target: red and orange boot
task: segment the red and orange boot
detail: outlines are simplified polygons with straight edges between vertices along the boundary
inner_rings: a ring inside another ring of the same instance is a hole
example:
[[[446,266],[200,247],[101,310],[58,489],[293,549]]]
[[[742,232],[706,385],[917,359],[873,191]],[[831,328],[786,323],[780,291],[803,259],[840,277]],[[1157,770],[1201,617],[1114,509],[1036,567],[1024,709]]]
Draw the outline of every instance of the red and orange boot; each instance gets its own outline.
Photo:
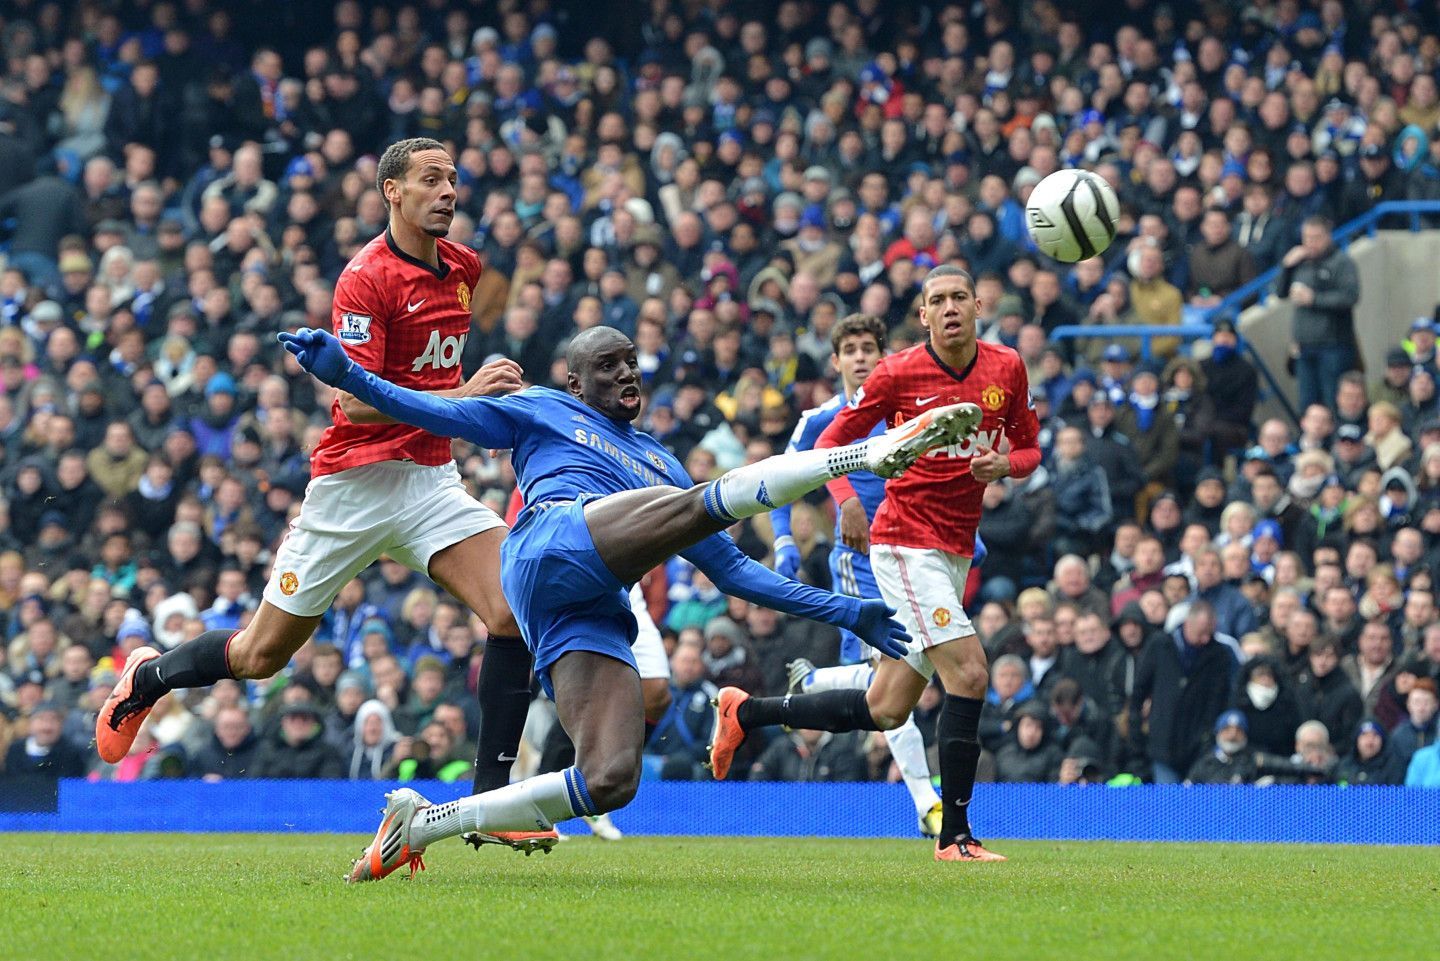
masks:
[[[134,650],[126,660],[125,668],[97,716],[95,738],[99,756],[107,763],[117,763],[125,757],[138,734],[140,728],[154,705],[145,703],[135,695],[134,686],[135,674],[141,665],[162,655],[156,649],[146,646]]]
[[[711,703],[716,711],[711,743],[707,748],[710,759],[708,765],[716,781],[726,779],[735,753],[744,741],[747,733],[738,720],[737,712],[740,705],[749,700],[751,695],[739,688],[727,687],[720,690]]]

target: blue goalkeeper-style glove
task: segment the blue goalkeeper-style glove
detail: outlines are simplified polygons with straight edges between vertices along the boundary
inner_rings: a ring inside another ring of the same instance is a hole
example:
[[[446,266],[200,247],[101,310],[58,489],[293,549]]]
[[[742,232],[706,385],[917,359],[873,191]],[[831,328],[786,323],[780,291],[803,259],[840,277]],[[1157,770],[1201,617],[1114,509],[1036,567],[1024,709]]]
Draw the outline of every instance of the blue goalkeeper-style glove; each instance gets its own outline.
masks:
[[[863,641],[887,656],[899,660],[908,652],[909,634],[893,617],[895,610],[879,599],[865,599],[860,601],[860,610],[849,629]]]
[[[281,332],[276,336],[287,351],[294,355],[301,366],[323,382],[332,386],[339,386],[355,365],[346,353],[339,340],[329,333],[318,329],[302,328],[295,333]]]
[[[795,579],[801,563],[801,558],[797,547],[791,543],[774,547],[774,571],[781,576],[791,580]]]

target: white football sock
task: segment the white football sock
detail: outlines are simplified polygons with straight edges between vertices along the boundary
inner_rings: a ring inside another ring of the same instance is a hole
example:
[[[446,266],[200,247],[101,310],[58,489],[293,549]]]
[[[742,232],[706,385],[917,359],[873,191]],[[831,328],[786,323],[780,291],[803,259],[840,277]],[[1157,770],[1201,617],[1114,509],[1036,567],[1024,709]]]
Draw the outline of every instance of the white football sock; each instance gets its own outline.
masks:
[[[873,676],[873,667],[867,663],[858,664],[823,668],[812,671],[801,686],[801,692],[808,694],[834,690],[857,689],[867,689]]]
[[[922,734],[911,715],[900,728],[884,732],[885,737],[918,813],[925,814],[940,800],[932,784]]]
[[[412,847],[423,848],[437,841],[474,831],[487,833],[517,831],[544,831],[560,821],[576,816],[565,771],[536,776],[480,795],[471,795],[449,803],[433,806],[418,812],[412,825]]]
[[[869,469],[866,457],[867,440],[843,447],[789,452],[731,470],[706,487],[704,505],[713,518],[732,521],[756,515],[793,502],[832,479],[858,470]]]

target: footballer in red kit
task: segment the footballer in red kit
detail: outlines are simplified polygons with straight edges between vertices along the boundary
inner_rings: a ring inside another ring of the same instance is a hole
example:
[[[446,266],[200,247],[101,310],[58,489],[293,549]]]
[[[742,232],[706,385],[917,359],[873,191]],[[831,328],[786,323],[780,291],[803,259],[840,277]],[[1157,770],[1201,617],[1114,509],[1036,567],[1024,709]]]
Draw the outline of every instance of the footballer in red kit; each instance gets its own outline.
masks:
[[[478,691],[484,707],[475,776],[477,791],[507,784],[528,707],[532,660],[499,585],[499,548],[508,530],[503,519],[468,495],[451,455],[451,440],[394,421],[343,392],[332,403],[332,422],[312,455],[312,476],[300,511],[280,547],[258,612],[241,631],[209,631],[163,655],[147,647],[134,653],[97,719],[96,736],[100,756],[113,763],[125,755],[153,705],[169,690],[208,686],[223,678],[268,678],[279,672],[310,637],[342,587],[384,554],[427,576],[479,614],[490,632]],[[460,363],[471,322],[470,299],[482,267],[475,252],[446,240],[455,212],[457,170],[447,150],[435,139],[415,138],[391,145],[379,161],[376,184],[389,214],[386,231],[366,244],[341,273],[333,297],[332,326],[347,353],[361,366],[396,384],[453,397],[505,393],[522,387],[520,366],[507,359],[488,364],[463,384]],[[353,664],[359,651],[344,651]]]
[[[471,324],[470,299],[481,270],[477,253],[439,237],[436,241],[439,268],[418,260],[398,249],[388,229],[357,252],[336,283],[332,316],[333,332],[360,366],[398,384],[417,390],[451,390],[461,387],[460,361]],[[351,422],[337,397],[332,406],[333,425],[326,430],[312,457],[312,474],[320,476],[380,461],[408,459],[420,465],[437,466],[451,462],[450,441],[401,423]]]
[[[885,498],[871,525],[850,483],[842,476],[827,484],[840,510],[841,536],[847,546],[869,554],[876,584],[912,638],[906,658],[880,661],[868,690],[831,691],[778,698],[752,698],[730,687],[719,694],[721,721],[714,742],[725,750],[752,727],[783,723],[802,714],[822,730],[891,730],[905,723],[936,672],[947,695],[937,724],[943,812],[934,858],[941,861],[1004,861],[972,836],[967,815],[979,756],[978,721],[988,685],[988,661],[962,605],[986,485],[1008,476],[1025,477],[1039,465],[1038,428],[1023,362],[1012,349],[977,341],[975,284],[967,272],[946,264],[930,271],[921,287],[920,319],[930,335],[927,342],[883,359],[818,440],[816,448],[843,446],[867,435],[879,421],[900,424],[933,407],[959,403],[975,404],[983,416],[975,433],[955,445],[930,451],[903,475],[887,482]]]

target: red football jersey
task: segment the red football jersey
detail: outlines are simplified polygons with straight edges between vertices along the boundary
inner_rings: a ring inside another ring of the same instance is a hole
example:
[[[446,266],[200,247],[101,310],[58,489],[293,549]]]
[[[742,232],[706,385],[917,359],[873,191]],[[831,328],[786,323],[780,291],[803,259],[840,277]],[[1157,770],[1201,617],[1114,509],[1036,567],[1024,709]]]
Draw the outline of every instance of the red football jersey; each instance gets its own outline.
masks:
[[[481,271],[478,254],[463,246],[438,238],[439,270],[403,252],[394,243],[388,230],[357,252],[336,283],[332,313],[333,332],[359,366],[398,386],[427,391],[455,388],[461,384],[461,358],[471,325],[470,298]],[[409,460],[432,467],[451,460],[451,441],[404,424],[354,424],[345,416],[337,402],[332,405],[332,422],[312,455],[312,477],[386,460]]]
[[[1005,347],[980,341],[974,361],[964,370],[957,370],[944,363],[927,342],[882,359],[860,390],[820,436],[816,447],[839,446],[863,439],[882,418],[891,428],[933,407],[963,402],[976,403],[984,415],[976,436],[967,442],[930,452],[902,475],[887,482],[885,497],[871,525],[871,541],[899,546],[942,550],[971,557],[985,487],[970,475],[970,459],[981,446],[1009,453],[1012,476],[1024,477],[1039,464],[1038,421],[1030,399],[1026,368],[1016,352]],[[841,476],[828,485],[838,504],[854,494],[848,480]]]

